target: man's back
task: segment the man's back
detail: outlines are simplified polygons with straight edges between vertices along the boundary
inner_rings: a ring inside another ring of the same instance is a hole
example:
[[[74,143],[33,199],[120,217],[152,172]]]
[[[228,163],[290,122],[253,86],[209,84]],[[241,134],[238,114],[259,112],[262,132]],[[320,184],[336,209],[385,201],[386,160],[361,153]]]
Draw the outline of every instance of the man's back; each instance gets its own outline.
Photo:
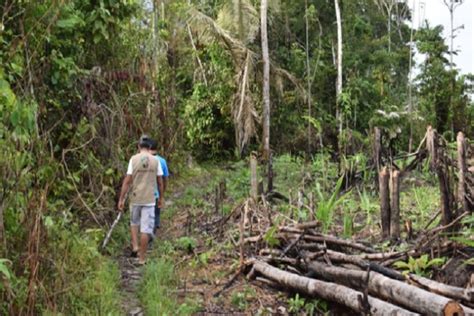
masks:
[[[132,190],[130,199],[132,204],[139,205],[150,205],[155,203],[155,198],[154,193],[157,189],[157,183],[156,179],[158,172],[159,165],[158,162],[151,154],[142,152],[133,156],[130,160],[127,174],[132,175],[133,182],[132,183]]]

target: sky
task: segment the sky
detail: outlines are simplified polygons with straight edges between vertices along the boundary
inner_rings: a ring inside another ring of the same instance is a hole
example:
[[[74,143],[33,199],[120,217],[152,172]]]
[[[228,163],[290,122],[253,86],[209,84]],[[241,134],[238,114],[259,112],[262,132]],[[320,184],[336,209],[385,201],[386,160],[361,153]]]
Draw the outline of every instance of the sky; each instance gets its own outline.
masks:
[[[456,31],[453,45],[458,54],[453,57],[454,62],[462,74],[474,73],[474,0],[464,0],[462,5],[458,6],[454,12],[454,29],[463,25],[460,29]],[[414,16],[415,28],[422,26],[424,20],[428,20],[430,26],[443,25],[444,29],[443,35],[446,39],[446,43],[449,48],[450,42],[450,13],[443,0],[408,0],[409,8],[415,8]],[[450,2],[450,0],[445,1]]]

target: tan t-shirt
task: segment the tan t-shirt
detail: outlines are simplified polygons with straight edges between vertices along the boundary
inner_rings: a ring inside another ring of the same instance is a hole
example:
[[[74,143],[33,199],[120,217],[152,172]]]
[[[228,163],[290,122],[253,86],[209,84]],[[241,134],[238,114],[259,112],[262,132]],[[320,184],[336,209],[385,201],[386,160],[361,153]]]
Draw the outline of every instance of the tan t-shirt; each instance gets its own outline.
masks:
[[[157,176],[162,176],[163,172],[161,166],[155,158],[150,153],[140,153],[133,156],[130,160],[127,172],[127,175],[132,175],[132,185],[130,197],[130,203],[136,205],[155,205],[155,190],[157,190]]]

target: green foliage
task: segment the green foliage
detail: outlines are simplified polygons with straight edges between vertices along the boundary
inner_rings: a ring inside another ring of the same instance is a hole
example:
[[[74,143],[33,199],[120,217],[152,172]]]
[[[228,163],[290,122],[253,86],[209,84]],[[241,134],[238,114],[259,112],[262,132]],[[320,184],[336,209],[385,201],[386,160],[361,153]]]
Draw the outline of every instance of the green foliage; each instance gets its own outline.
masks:
[[[360,208],[364,213],[366,217],[366,225],[369,226],[373,224],[373,216],[378,209],[379,209],[379,205],[375,200],[375,199],[371,194],[364,190],[361,193],[359,190],[359,198]]]
[[[288,301],[289,309],[288,309],[290,313],[299,313],[303,308],[305,304],[305,299],[300,297],[298,293],[296,293],[294,297],[289,299]]]
[[[7,259],[1,258],[0,259],[0,278],[4,278],[8,281],[12,278],[12,274],[8,265],[11,264],[11,261]],[[2,286],[3,288],[3,283],[0,283],[0,290]]]
[[[263,238],[266,243],[267,243],[269,247],[273,247],[278,246],[280,242],[278,238],[275,236],[277,232],[278,228],[277,226],[273,226],[266,232]]]
[[[179,304],[174,293],[179,280],[175,272],[173,262],[166,258],[156,258],[156,260],[149,260],[149,264],[145,268],[139,292],[142,303],[145,309],[146,314],[153,315],[191,315],[196,312],[198,306],[195,301],[187,300],[186,302]]]
[[[451,239],[469,247],[474,247],[474,241],[473,237],[474,233],[474,215],[470,215],[466,217],[461,221],[464,226],[464,228],[459,232],[458,236],[451,237]],[[472,260],[467,263],[472,264]]]
[[[191,252],[195,249],[197,245],[197,240],[192,237],[183,236],[176,240],[176,245],[178,249],[184,250],[190,252]]]
[[[401,193],[401,208],[407,211],[408,217],[412,222],[414,229],[422,229],[427,222],[434,214],[438,210],[439,200],[439,191],[429,184],[422,186],[418,186],[416,185],[406,191]],[[439,222],[439,218],[430,225],[435,226]]]
[[[352,236],[353,232],[353,216],[351,213],[350,209],[344,209],[343,224],[343,235],[345,238],[349,238]]]
[[[416,259],[410,256],[408,262],[398,261],[394,263],[395,267],[402,269],[405,274],[409,273],[413,273],[420,276],[424,276],[429,277],[431,273],[429,269],[433,266],[439,266],[443,264],[447,260],[444,257],[440,258],[434,258],[430,260],[428,255],[425,254],[420,257]]]
[[[239,291],[235,291],[232,293],[231,300],[231,304],[237,309],[242,311],[246,309],[249,305],[249,300],[250,300],[255,297],[256,293],[253,289],[249,287],[245,287],[243,290]]]
[[[316,191],[318,195],[318,204],[316,210],[316,216],[318,220],[322,223],[324,232],[328,231],[332,224],[334,211],[338,205],[342,202],[344,196],[339,196],[339,192],[341,188],[343,177],[341,177],[337,182],[333,192],[329,195],[322,192],[321,187],[318,182],[316,186]]]

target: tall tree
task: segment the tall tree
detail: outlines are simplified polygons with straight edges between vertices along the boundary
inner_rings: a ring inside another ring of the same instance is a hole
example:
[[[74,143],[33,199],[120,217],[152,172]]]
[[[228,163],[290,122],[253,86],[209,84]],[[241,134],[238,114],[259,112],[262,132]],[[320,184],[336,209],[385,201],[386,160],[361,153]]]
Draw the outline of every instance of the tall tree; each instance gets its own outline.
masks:
[[[343,135],[342,134],[342,128],[343,122],[341,109],[339,107],[340,98],[342,93],[342,57],[343,53],[342,48],[342,26],[340,9],[338,0],[334,0],[335,5],[337,28],[337,57],[336,61],[337,65],[337,70],[336,93],[336,117],[339,127],[339,136]]]
[[[311,119],[312,115],[312,104],[311,83],[311,71],[309,53],[309,30],[308,13],[309,15],[308,8],[308,0],[305,0],[305,42],[306,64],[307,91],[308,115]],[[308,128],[307,135],[308,139],[307,149],[308,155],[311,151],[312,137],[312,130],[311,126],[312,126],[310,119],[308,122]]]
[[[267,23],[268,0],[261,0],[261,44],[262,48],[263,70],[263,118],[262,116],[263,124],[262,138],[263,144],[263,155],[264,159],[268,159],[270,156],[270,88],[269,84],[270,76],[270,64],[268,46]]]
[[[450,49],[449,53],[450,57],[450,68],[452,69],[454,64],[453,63],[453,59],[454,45],[453,47],[454,39],[454,34],[457,28],[454,28],[454,12],[456,8],[463,4],[463,0],[443,0],[444,3],[448,9],[450,13]]]

